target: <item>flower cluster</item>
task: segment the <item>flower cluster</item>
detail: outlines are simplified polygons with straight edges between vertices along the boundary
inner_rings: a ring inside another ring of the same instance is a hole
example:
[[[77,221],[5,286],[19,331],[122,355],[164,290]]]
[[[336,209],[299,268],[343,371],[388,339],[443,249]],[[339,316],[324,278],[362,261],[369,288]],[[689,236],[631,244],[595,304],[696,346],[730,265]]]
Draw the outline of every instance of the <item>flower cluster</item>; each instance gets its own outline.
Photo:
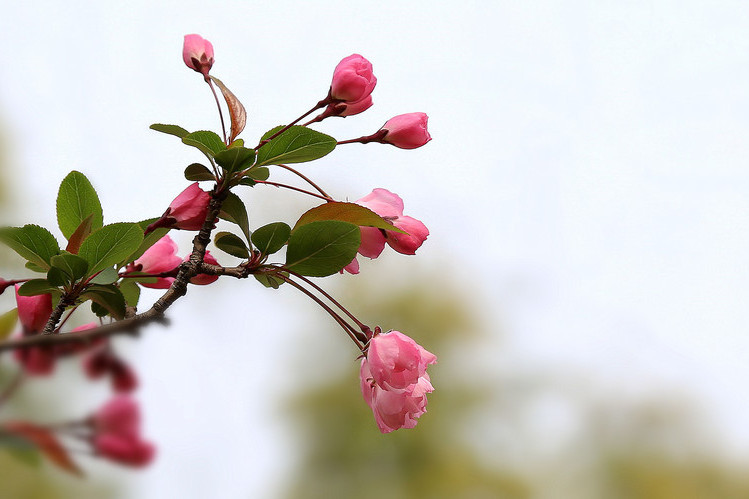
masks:
[[[426,412],[427,394],[433,391],[430,378],[426,371],[427,366],[437,362],[436,356],[426,350],[409,337],[397,331],[375,334],[370,341],[366,356],[362,359],[360,371],[361,390],[365,401],[372,410],[378,427],[382,433],[388,433],[401,428],[412,428],[416,426],[418,418]]]

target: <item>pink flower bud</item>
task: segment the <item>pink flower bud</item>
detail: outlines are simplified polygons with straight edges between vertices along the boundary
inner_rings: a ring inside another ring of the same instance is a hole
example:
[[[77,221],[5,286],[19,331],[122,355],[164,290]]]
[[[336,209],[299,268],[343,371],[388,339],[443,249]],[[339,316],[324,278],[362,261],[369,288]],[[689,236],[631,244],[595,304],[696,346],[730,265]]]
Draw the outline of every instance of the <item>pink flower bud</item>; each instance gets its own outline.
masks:
[[[337,115],[343,117],[350,116],[358,114],[370,108],[373,104],[372,97],[368,95],[367,97],[358,101],[351,103],[341,104],[345,108]]]
[[[434,389],[427,374],[419,378],[417,382],[403,389],[384,389],[374,381],[367,358],[362,360],[360,371],[360,382],[363,398],[373,412],[377,426],[382,433],[388,433],[401,428],[409,429],[416,426],[418,418],[426,412],[427,399],[426,394],[433,391]]]
[[[42,332],[52,312],[52,303],[50,294],[45,294],[33,296],[22,296],[18,294],[19,285],[15,285],[16,299],[19,320],[24,328],[26,334],[32,334]]]
[[[372,377],[379,386],[384,389],[403,389],[418,382],[419,378],[426,374],[427,365],[436,363],[436,356],[427,351],[411,338],[397,331],[392,331],[387,333],[377,334],[370,341],[367,356]]]
[[[214,62],[214,53],[212,44],[207,40],[203,39],[200,35],[194,34],[184,36],[183,53],[183,60],[188,67],[204,75],[208,79],[208,74]]]
[[[424,113],[408,113],[391,118],[381,129],[387,132],[381,142],[389,143],[397,147],[405,149],[412,149],[420,147],[424,145],[432,139],[427,129],[428,116]]]
[[[210,195],[199,187],[198,182],[194,182],[174,199],[170,205],[166,216],[174,220],[174,227],[185,230],[200,230],[204,224],[208,211],[208,206],[210,202]]]
[[[131,366],[107,348],[101,348],[84,358],[83,365],[84,371],[89,379],[97,379],[105,375],[109,375],[111,381],[112,387],[115,392],[122,393],[130,392],[136,389],[138,385],[138,379],[134,371]]]
[[[25,373],[32,376],[46,376],[53,373],[56,365],[56,356],[53,350],[47,346],[41,346],[37,347],[31,347],[14,350],[13,354],[15,359],[21,366]]]
[[[190,283],[197,285],[207,285],[212,283],[219,279],[219,275],[199,274],[190,279]],[[209,251],[206,251],[203,259],[204,263],[215,265],[220,265],[216,259],[211,255]],[[190,255],[185,257],[184,261],[188,261],[190,259]]]
[[[366,59],[358,54],[354,54],[343,59],[335,68],[331,84],[330,95],[333,99],[345,102],[352,105],[368,98],[376,85],[377,80],[373,73],[372,64]],[[371,100],[369,105],[358,111],[359,113],[371,105]]]
[[[406,234],[399,233],[392,231],[386,231],[371,227],[361,226],[361,241],[358,253],[372,259],[377,258],[381,253],[386,243],[399,253],[413,255],[426,239],[429,234],[427,227],[420,221],[411,217],[403,215],[404,204],[401,198],[396,194],[381,188],[376,188],[370,194],[354,202],[371,210],[390,222],[394,226],[408,233]],[[343,269],[352,273],[358,273],[358,261],[356,267],[357,272],[351,272],[354,261]]]
[[[158,274],[171,271],[181,264],[182,260],[177,255],[178,249],[177,245],[167,234],[143,253],[141,257],[135,261],[128,267],[128,271],[133,271],[137,270],[149,274]],[[174,277],[158,277],[156,283],[141,283],[142,286],[155,289],[168,289],[174,281]]]
[[[118,463],[138,467],[148,465],[152,460],[156,450],[151,443],[141,440],[140,433],[140,413],[139,408],[133,400],[126,396],[121,395],[115,397],[102,407],[92,418],[92,424],[94,431],[92,443],[97,454]]]

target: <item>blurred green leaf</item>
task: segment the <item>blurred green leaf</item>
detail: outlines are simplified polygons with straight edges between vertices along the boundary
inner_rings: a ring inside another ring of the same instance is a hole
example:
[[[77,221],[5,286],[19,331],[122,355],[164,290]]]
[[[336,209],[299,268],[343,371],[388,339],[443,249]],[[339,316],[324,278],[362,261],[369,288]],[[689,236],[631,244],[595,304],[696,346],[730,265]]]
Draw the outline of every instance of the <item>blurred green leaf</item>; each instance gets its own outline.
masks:
[[[56,203],[58,224],[61,231],[68,240],[83,221],[92,215],[92,229],[95,230],[103,226],[103,211],[97,193],[85,175],[77,171],[72,171],[63,180],[60,186]]]
[[[38,266],[46,271],[49,270],[51,257],[57,255],[60,251],[59,245],[53,235],[46,229],[36,225],[31,224],[21,227],[8,227],[0,228],[0,242],[4,243],[30,262]]]
[[[0,341],[4,340],[12,333],[17,321],[18,313],[17,308],[15,308],[1,315],[0,316]]]
[[[89,263],[89,273],[92,274],[118,263],[138,249],[143,241],[143,230],[135,223],[116,223],[105,226],[93,233],[83,242],[78,254]]]
[[[257,166],[277,164],[308,162],[325,156],[335,149],[337,142],[334,138],[303,126],[293,126],[258,149],[257,154]],[[267,132],[260,140],[266,140],[284,127],[280,126]]]
[[[208,181],[215,180],[214,174],[205,166],[199,163],[192,163],[184,170],[184,175],[187,180],[194,181]]]
[[[252,235],[252,242],[263,255],[269,255],[278,251],[288,242],[291,232],[291,228],[286,224],[282,222],[277,222],[268,224],[255,230]]]
[[[355,256],[360,244],[360,231],[358,226],[347,222],[333,221],[317,221],[300,226],[293,231],[288,243],[286,259],[286,268],[303,275],[322,277],[334,274],[352,261]]]

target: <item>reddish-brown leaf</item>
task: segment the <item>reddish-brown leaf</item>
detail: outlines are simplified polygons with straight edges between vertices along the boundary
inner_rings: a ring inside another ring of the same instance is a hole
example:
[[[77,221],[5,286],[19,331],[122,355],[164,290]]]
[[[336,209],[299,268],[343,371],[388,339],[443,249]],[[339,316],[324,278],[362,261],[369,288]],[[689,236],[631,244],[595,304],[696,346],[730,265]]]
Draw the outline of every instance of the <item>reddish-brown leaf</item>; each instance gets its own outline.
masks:
[[[83,476],[83,472],[72,459],[66,450],[50,430],[32,423],[21,421],[6,422],[2,426],[2,430],[23,438],[34,444],[48,459],[63,470],[77,476]]]
[[[92,223],[94,215],[92,214],[82,221],[78,227],[70,237],[66,250],[67,251],[73,254],[77,254],[82,242],[90,235],[92,227]]]
[[[231,125],[230,136],[228,141],[230,145],[238,135],[242,132],[245,127],[247,114],[245,108],[235,95],[217,78],[213,76],[209,76],[212,80],[220,89],[226,101],[229,110],[231,121]]]

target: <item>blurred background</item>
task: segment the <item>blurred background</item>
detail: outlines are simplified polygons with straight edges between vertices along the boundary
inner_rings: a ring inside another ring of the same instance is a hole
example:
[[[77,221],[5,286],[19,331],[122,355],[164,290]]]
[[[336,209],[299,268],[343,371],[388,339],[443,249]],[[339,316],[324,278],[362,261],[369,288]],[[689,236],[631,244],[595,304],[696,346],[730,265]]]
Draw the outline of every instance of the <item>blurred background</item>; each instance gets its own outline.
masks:
[[[150,123],[176,123],[189,130],[219,129],[213,99],[199,76],[183,66],[182,35],[197,32],[213,42],[217,59],[212,71],[242,100],[250,116],[243,136],[250,142],[275,125],[291,121],[325,95],[336,63],[356,52],[372,60],[378,81],[373,107],[360,116],[327,120],[316,128],[341,140],[374,132],[394,114],[427,111],[433,142],[412,152],[375,144],[347,146],[301,169],[336,197],[354,200],[381,186],[402,196],[406,214],[423,220],[432,233],[415,258],[387,252],[376,261],[363,260],[361,274],[320,281],[366,322],[404,331],[440,358],[430,370],[436,389],[416,429],[381,436],[360,394],[354,347],[325,314],[286,286],[274,291],[243,280],[194,289],[170,310],[172,327],[151,326],[139,341],[120,339],[118,345],[140,373],[145,435],[158,445],[158,458],[147,470],[132,471],[77,455],[88,472],[86,480],[72,479],[47,465],[28,467],[0,453],[0,497],[27,498],[285,498],[443,498],[749,498],[749,330],[749,230],[749,5],[739,1],[459,2],[150,2],[136,0],[124,3],[40,1],[5,5],[0,20],[0,43],[6,53],[0,74],[0,224],[36,223],[57,231],[54,204],[59,183],[72,168],[85,172],[100,194],[107,223],[156,217],[187,184],[181,171],[202,156],[171,137],[148,130]],[[87,415],[110,397],[108,386],[86,383],[72,361],[53,379],[29,381],[2,415],[49,422]],[[253,228],[278,219],[291,224],[314,200],[261,186],[244,191]],[[18,257],[0,247],[0,277],[26,277]],[[5,357],[0,363],[0,383],[5,384],[17,367]],[[0,312],[13,307],[13,295],[0,295]],[[173,236],[187,254],[191,234]],[[217,252],[218,261],[230,265],[237,260]],[[144,308],[159,294],[143,292]],[[294,180],[278,170],[275,179]]]

